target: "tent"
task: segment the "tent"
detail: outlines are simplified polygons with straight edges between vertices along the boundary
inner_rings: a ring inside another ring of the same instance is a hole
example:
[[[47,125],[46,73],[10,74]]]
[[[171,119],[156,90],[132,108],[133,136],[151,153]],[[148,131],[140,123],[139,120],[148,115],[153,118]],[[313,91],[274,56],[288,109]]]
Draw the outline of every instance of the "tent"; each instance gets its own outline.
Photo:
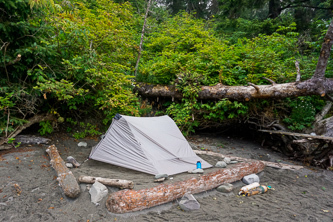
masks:
[[[182,134],[173,120],[169,116],[149,117],[134,117],[117,114],[113,119],[112,123],[102,140],[91,151],[89,158],[100,161],[123,167],[155,175],[160,174],[164,174],[173,175],[195,169],[197,161],[201,161],[202,168],[208,168],[213,166],[203,160],[195,154],[187,141]]]

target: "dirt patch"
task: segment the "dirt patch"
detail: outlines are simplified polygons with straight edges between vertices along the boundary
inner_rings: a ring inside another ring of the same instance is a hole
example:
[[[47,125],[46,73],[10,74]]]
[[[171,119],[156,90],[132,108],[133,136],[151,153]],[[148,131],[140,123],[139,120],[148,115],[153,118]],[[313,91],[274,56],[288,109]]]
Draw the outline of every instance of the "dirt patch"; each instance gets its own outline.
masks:
[[[226,196],[214,190],[194,195],[202,206],[199,210],[191,212],[184,212],[178,206],[177,200],[170,203],[139,212],[118,215],[108,212],[105,205],[106,198],[97,206],[90,202],[90,195],[87,188],[87,184],[81,184],[81,193],[79,197],[73,200],[64,196],[58,184],[55,171],[51,168],[45,152],[47,145],[40,145],[32,147],[18,148],[19,152],[0,151],[0,157],[4,160],[0,161],[0,221],[111,221],[247,221],[332,221],[333,215],[333,172],[314,168],[306,168],[300,171],[280,170],[266,167],[260,182],[265,185],[270,185],[275,190],[270,190],[265,194],[247,197],[237,195],[239,187],[243,185],[241,182],[235,183],[236,188],[232,195]],[[133,180],[135,190],[155,186],[154,176],[92,160],[86,161],[92,147],[97,144],[98,138],[93,138],[81,140],[76,140],[65,134],[58,134],[51,137],[51,143],[57,146],[63,159],[72,156],[82,164],[80,168],[72,169],[73,173],[77,178],[81,175],[95,176],[118,179]],[[292,163],[278,153],[263,148],[259,145],[250,141],[239,138],[232,138],[225,136],[196,135],[189,138],[191,146],[195,149],[216,151],[224,154],[284,163]],[[173,176],[166,183],[182,180],[194,176],[186,173]],[[203,159],[214,165],[220,159],[202,154]],[[88,147],[77,147],[79,141],[87,142]],[[118,191],[117,188],[108,187],[109,193]],[[215,169],[206,169],[205,174],[212,171]]]

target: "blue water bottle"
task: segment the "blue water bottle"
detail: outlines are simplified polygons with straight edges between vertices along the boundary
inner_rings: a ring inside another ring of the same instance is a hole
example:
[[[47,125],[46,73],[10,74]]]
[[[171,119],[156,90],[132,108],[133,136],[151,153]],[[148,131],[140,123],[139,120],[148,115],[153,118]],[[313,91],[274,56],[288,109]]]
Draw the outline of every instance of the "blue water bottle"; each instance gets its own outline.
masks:
[[[201,161],[197,161],[196,166],[197,169],[202,169],[201,165]]]

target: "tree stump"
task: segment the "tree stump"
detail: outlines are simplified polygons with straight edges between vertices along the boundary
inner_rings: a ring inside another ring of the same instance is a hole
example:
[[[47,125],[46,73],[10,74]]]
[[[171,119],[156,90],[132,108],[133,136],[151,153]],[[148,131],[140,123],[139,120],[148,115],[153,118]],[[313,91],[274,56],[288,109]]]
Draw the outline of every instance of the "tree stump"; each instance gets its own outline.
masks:
[[[191,178],[186,180],[170,184],[161,184],[152,188],[143,189],[138,191],[132,190],[125,190],[116,192],[109,195],[106,205],[108,210],[113,213],[123,213],[137,211],[169,202],[182,197],[184,194],[189,193],[194,194],[213,189],[224,183],[231,183],[241,179],[245,176],[254,173],[259,173],[264,169],[265,165],[259,161],[251,161],[249,162],[241,163],[237,164],[232,168],[218,170],[209,174]]]
[[[55,145],[50,145],[46,150],[50,158],[50,163],[57,173],[58,177],[57,180],[59,181],[59,185],[62,188],[65,195],[71,198],[73,198],[77,197],[80,193],[80,188],[78,183],[72,172],[68,170],[65,163],[61,157],[60,156]]]

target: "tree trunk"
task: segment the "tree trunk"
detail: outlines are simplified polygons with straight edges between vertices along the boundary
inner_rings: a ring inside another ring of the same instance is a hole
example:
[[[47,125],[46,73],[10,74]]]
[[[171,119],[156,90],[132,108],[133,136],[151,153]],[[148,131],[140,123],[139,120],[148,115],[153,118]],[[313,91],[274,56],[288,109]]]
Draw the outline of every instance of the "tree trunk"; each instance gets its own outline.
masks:
[[[224,183],[231,183],[241,179],[245,176],[254,173],[259,173],[264,169],[265,165],[259,161],[252,161],[249,162],[237,164],[232,168],[218,170],[209,174],[192,178],[171,184],[162,184],[154,187],[136,191],[134,190],[125,190],[116,192],[109,195],[106,205],[108,210],[114,213],[123,213],[137,211],[141,210],[169,202],[182,197],[186,193],[190,193],[194,194],[213,189]]]
[[[72,173],[72,172],[68,170],[65,163],[61,157],[60,156],[55,145],[50,145],[46,150],[51,160],[50,163],[57,173],[58,177],[57,180],[59,181],[59,185],[63,190],[65,195],[71,198],[73,198],[77,197],[80,193],[80,188],[76,179]]]
[[[80,176],[78,180],[83,183],[94,183],[97,181],[105,185],[111,186],[118,187],[122,189],[133,189],[134,186],[132,181],[116,179],[103,178],[99,177],[85,176]]]
[[[269,3],[269,10],[268,17],[273,19],[278,17],[280,14],[281,13],[280,0],[270,0]]]
[[[199,91],[197,99],[209,100],[226,98],[231,100],[246,101],[256,98],[262,99],[275,98],[277,99],[282,98],[303,96],[316,95],[324,96],[328,93],[333,93],[333,79],[324,79],[320,81],[316,79],[311,79],[306,81],[280,84],[251,86],[227,86],[220,84],[213,86],[202,86],[200,91]],[[138,83],[135,89],[140,95],[147,97],[167,97],[180,99],[184,97],[181,92],[177,91],[175,87],[173,86],[152,85],[148,83]]]
[[[0,140],[0,151],[3,144],[8,142],[9,138],[13,138],[15,137],[25,129],[36,123],[43,122],[41,121],[53,120],[54,118],[55,117],[51,114],[47,114],[47,115],[42,114],[40,115],[36,115],[29,119],[28,122],[23,125],[18,127],[14,132],[7,137],[4,138]]]
[[[135,68],[135,77],[137,74],[138,69],[141,56],[143,41],[145,30],[146,23],[150,7],[151,3],[151,0],[149,0],[147,4],[147,7],[144,20],[144,24],[142,30],[140,43],[139,48],[138,56]]]

